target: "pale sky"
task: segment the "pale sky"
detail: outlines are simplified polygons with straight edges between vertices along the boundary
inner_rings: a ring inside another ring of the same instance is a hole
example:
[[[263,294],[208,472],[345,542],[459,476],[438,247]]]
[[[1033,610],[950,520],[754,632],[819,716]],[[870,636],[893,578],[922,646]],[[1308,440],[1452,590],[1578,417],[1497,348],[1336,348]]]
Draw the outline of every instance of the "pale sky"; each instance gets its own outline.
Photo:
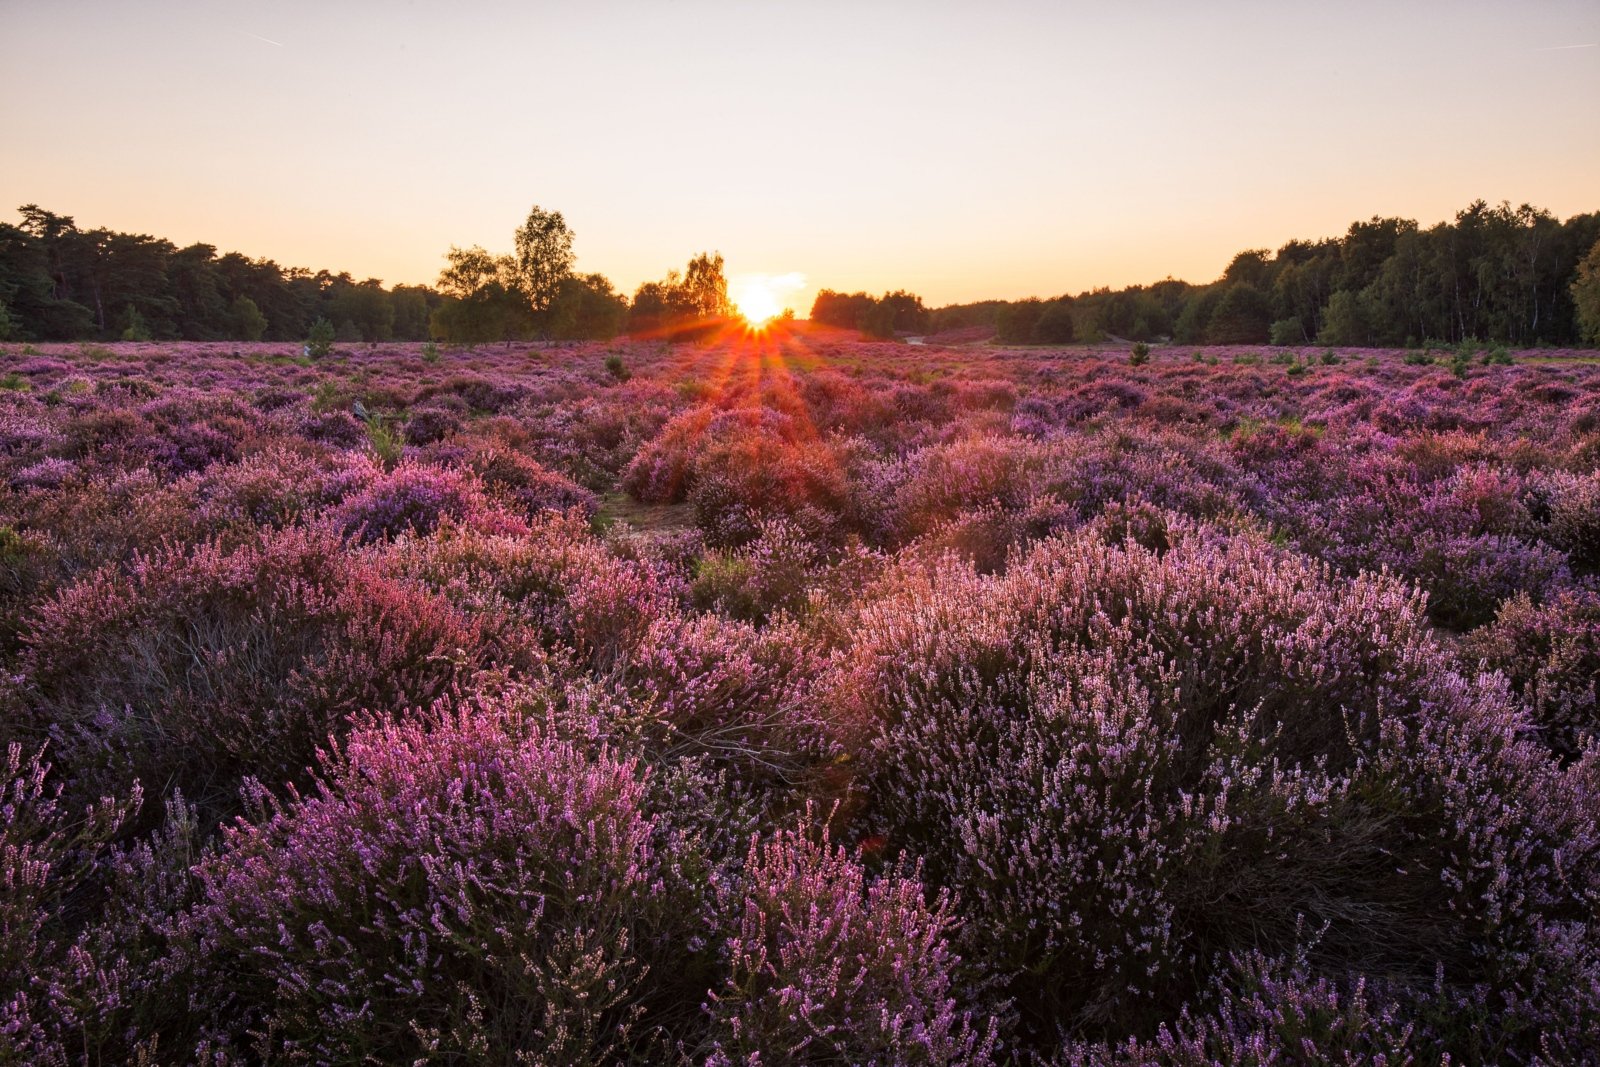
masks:
[[[1600,209],[1600,2],[1128,2],[636,2],[105,2],[0,0],[0,219],[27,202],[97,225],[393,282],[434,282],[451,244],[506,251],[531,204],[562,212],[575,232],[579,270],[602,272],[627,293],[705,248],[723,252],[731,275],[805,276],[791,301],[804,315],[816,288],[918,291],[929,304],[1053,294],[1174,277],[1210,281],[1238,250],[1342,233],[1351,221],[1384,214],[1441,222],[1474,199],[1533,203],[1561,217]]]

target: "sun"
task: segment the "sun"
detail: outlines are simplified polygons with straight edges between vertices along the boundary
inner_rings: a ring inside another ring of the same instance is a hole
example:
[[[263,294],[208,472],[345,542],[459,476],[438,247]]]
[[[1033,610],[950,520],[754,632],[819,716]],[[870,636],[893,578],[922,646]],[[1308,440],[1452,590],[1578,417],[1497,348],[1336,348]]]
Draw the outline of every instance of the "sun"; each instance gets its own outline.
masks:
[[[762,326],[781,313],[782,305],[765,278],[751,277],[741,283],[732,298],[739,312],[752,327]]]

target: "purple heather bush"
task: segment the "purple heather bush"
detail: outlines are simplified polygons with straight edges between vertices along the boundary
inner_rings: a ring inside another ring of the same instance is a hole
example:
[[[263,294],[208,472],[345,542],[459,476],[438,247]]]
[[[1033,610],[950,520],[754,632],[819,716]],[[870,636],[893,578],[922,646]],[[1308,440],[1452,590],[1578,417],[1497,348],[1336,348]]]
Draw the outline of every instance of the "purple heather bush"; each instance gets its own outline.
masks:
[[[1569,758],[1577,756],[1588,742],[1600,741],[1600,591],[1567,591],[1544,605],[1536,605],[1524,592],[1503,602],[1493,623],[1471,633],[1464,643],[1464,655],[1506,675],[1516,692],[1526,701],[1541,737],[1556,751]]]
[[[801,326],[766,339],[490,345],[420,355],[415,344],[344,345],[310,365],[274,343],[47,345],[0,362],[0,747],[0,856],[0,1062],[1070,1063],[1600,1063],[1600,744],[1596,722],[1600,365],[1565,351],[1450,367],[1399,351],[1162,348],[1134,367],[1123,348],[864,343]]]
[[[505,660],[529,659],[533,652],[493,633],[491,620],[467,616],[424,588],[385,577],[370,560],[346,551],[331,530],[292,528],[264,534],[233,550],[214,542],[191,549],[172,547],[135,560],[125,572],[111,566],[90,574],[42,604],[24,632],[20,671],[21,724],[29,737],[51,741],[59,766],[79,791],[121,786],[132,779],[176,788],[210,808],[227,808],[240,779],[256,775],[275,782],[304,777],[318,746],[343,728],[349,715],[367,708],[401,708],[426,704],[474,671]]]
[[[1431,642],[1418,596],[1395,580],[1367,576],[1345,583],[1248,535],[1221,536],[1173,518],[1164,553],[1081,534],[1045,542],[1001,576],[985,578],[953,560],[915,566],[868,600],[857,623],[859,640],[836,683],[838,715],[862,722],[869,825],[925,862],[934,882],[956,889],[975,953],[1001,977],[1037,1041],[1056,1031],[1138,1033],[1174,1011],[1228,953],[1291,950],[1300,923],[1326,924],[1314,958],[1328,976],[1369,972],[1391,976],[1416,999],[1485,997],[1494,1012],[1445,1040],[1520,1055],[1532,1031],[1559,1020],[1600,1027],[1595,987],[1546,980],[1574,966],[1587,975],[1598,946],[1586,939],[1555,945],[1541,931],[1591,906],[1600,885],[1592,799],[1558,815],[1547,804],[1569,786],[1538,750],[1518,738],[1526,723],[1501,687],[1455,675],[1450,656]]]
[[[550,470],[533,459],[508,447],[489,444],[471,450],[464,462],[481,480],[487,493],[516,515],[531,519],[545,512],[577,509],[590,517],[598,510],[599,502],[595,494],[560,473]]]
[[[870,877],[861,863],[832,843],[825,829],[815,841],[804,831],[780,831],[764,842],[752,842],[742,882],[726,904],[734,911],[733,928],[723,947],[728,977],[711,995],[707,1008],[713,1018],[707,1064],[723,1067],[779,1060],[786,1062],[892,1065],[977,1065],[995,1062],[996,1028],[958,1005],[958,958],[949,939],[954,919],[947,893],[930,900],[914,869]]]
[[[320,1062],[412,1062],[432,1059],[589,1064],[667,1055],[676,1029],[693,1020],[694,957],[708,953],[700,904],[672,885],[677,841],[656,841],[647,809],[647,773],[632,759],[556,737],[518,707],[477,703],[404,723],[378,723],[355,731],[338,756],[326,759],[317,791],[271,808],[264,820],[229,830],[222,852],[201,864],[202,900],[185,923],[202,1001],[237,1036],[256,1031],[255,1050],[268,1058],[307,1056]]]
[[[488,499],[478,479],[469,472],[407,462],[390,471],[376,473],[366,487],[345,498],[329,515],[331,521],[347,534],[363,542],[395,538],[404,534],[428,535],[444,521],[492,533],[521,533],[527,528],[523,522]]]

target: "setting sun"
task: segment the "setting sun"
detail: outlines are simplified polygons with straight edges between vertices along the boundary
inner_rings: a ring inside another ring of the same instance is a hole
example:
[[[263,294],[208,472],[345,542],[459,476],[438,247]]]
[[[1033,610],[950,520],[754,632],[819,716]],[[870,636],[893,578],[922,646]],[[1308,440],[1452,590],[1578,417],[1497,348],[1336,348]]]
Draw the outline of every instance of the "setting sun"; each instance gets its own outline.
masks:
[[[739,312],[751,326],[760,326],[777,316],[782,310],[778,299],[764,279],[753,278],[746,281],[732,297]]]
[[[731,299],[738,311],[752,327],[759,327],[777,317],[787,308],[793,306],[792,299],[795,293],[806,286],[806,277],[800,271],[774,275],[757,273],[736,274],[730,281]]]

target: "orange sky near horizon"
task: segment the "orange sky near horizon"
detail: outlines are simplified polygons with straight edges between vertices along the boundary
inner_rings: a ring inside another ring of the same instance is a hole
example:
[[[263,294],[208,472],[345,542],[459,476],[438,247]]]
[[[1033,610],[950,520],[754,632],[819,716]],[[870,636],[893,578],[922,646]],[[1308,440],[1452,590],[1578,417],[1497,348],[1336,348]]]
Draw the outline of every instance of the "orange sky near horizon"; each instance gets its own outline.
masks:
[[[1292,4],[852,3],[738,4],[691,0],[570,5],[491,3],[158,3],[0,0],[0,92],[6,102],[0,212],[31,202],[97,225],[394,282],[433,283],[451,244],[504,251],[531,204],[562,212],[577,235],[578,270],[602,272],[627,293],[708,248],[722,251],[731,275],[801,276],[787,301],[804,315],[817,288],[916,291],[932,306],[1182,278],[1211,281],[1237,250],[1336,235],[1375,213],[1438,223],[1476,199],[1540,205],[1561,217],[1600,209],[1600,5],[1589,2]]]

